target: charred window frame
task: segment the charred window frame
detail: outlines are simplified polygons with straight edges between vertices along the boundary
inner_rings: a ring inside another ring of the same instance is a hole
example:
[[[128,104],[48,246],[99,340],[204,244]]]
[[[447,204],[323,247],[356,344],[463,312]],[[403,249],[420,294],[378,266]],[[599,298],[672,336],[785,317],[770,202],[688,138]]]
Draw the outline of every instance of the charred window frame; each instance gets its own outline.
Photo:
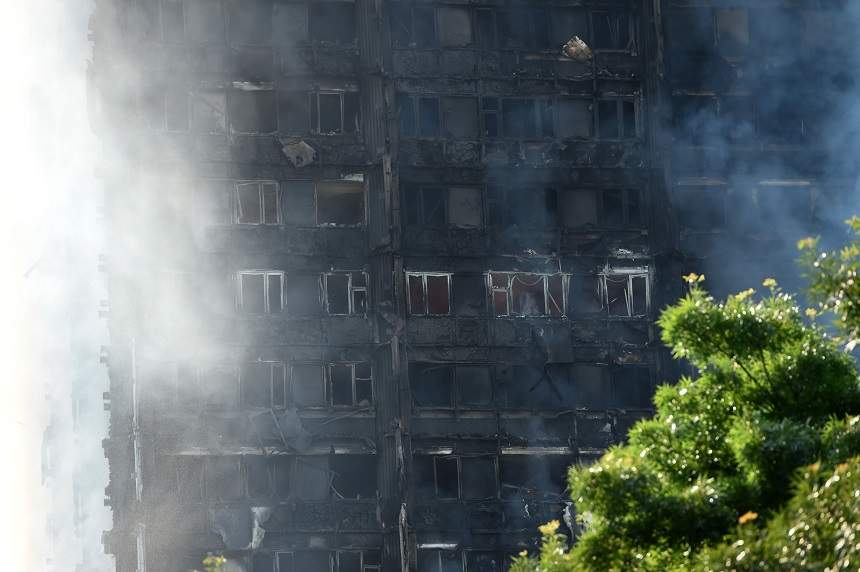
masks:
[[[406,274],[409,314],[415,316],[445,316],[451,314],[451,273],[423,273],[407,272]]]
[[[281,408],[286,407],[286,365],[279,361],[256,361],[242,364],[239,373],[239,379],[243,404],[248,407]]]
[[[595,50],[630,52],[635,50],[636,27],[634,18],[629,12],[619,11],[593,11],[591,15],[592,45]]]
[[[556,501],[564,497],[566,486],[565,477],[568,467],[574,463],[576,459],[573,455],[557,453],[540,454],[532,453],[527,454],[516,453],[514,454],[502,454],[499,458],[499,469],[500,491],[502,499],[510,499],[520,497],[533,498],[537,496],[543,500]],[[549,484],[551,488],[547,488],[545,484]]]
[[[276,314],[284,312],[286,308],[286,298],[285,294],[286,276],[283,271],[261,270],[248,270],[237,272],[237,307],[242,314]]]
[[[509,98],[481,97],[482,132],[486,138],[523,139],[546,139],[555,137],[555,125],[556,124],[554,98]]]
[[[333,135],[354,134],[360,132],[360,112],[359,95],[357,91],[315,91],[308,94],[308,105],[310,116],[311,132],[320,135]]]
[[[597,99],[597,132],[600,139],[631,139],[639,137],[637,113],[638,108],[637,101],[631,98],[620,98],[616,99]]]
[[[562,222],[566,228],[577,228],[593,226],[599,226],[611,228],[619,228],[638,227],[644,225],[644,210],[642,202],[642,193],[637,189],[569,189],[563,192],[562,203]]]
[[[420,496],[437,500],[483,500],[499,498],[498,475],[498,460],[496,455],[491,454],[435,455],[419,455],[415,455],[414,466],[415,477],[418,481],[416,489]]]
[[[370,407],[373,403],[373,383],[372,368],[370,362],[351,362],[347,363],[327,363],[327,400],[329,405],[333,407]]]
[[[329,181],[319,181],[314,184],[315,198],[315,217],[317,226],[327,226],[358,227],[365,224],[366,216],[366,210],[365,187],[363,181],[343,180],[333,180]]]
[[[277,225],[281,223],[281,200],[278,183],[274,181],[237,181],[234,186],[234,223],[242,225]]]
[[[409,367],[409,377],[413,403],[416,409],[483,409],[492,408],[494,404],[494,379],[493,370],[488,364],[451,364],[424,362],[410,362]]]
[[[570,275],[562,273],[546,274],[518,272],[498,272],[492,271],[487,274],[488,290],[490,294],[490,302],[495,317],[563,317],[567,315],[567,297]]]
[[[481,228],[483,217],[482,193],[480,188],[470,187],[417,187],[411,188],[404,184],[404,201],[407,225],[431,228],[443,228],[447,227],[466,228]]]
[[[647,317],[650,307],[650,286],[649,273],[644,269],[637,269],[625,270],[615,269],[614,271],[601,274],[600,279],[601,296],[609,317]]]
[[[324,282],[326,305],[326,310],[329,315],[366,315],[369,301],[368,294],[368,277],[366,273],[358,271],[352,272],[332,272],[324,274]]]

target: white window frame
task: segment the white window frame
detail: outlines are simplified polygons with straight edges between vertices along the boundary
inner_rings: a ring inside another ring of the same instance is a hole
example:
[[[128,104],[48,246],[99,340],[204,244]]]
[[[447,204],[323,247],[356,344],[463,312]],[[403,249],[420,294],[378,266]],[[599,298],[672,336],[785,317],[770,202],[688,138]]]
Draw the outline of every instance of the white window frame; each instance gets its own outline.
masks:
[[[600,295],[601,301],[605,307],[609,317],[628,318],[636,318],[649,315],[651,307],[651,293],[650,274],[647,268],[616,268],[605,271],[600,274],[599,286],[601,290]],[[610,304],[608,298],[608,282],[621,283],[621,278],[626,278],[626,285],[624,286],[625,300],[625,305],[627,309],[627,315],[609,314]],[[645,314],[633,314],[634,301],[633,298],[634,293],[633,286],[634,279],[644,279],[645,283]]]
[[[452,277],[452,273],[426,272],[406,272],[407,305],[410,315],[419,316],[450,316],[452,313],[452,286],[451,288]],[[429,313],[429,305],[427,279],[430,277],[445,278],[447,283],[448,312],[444,314]],[[423,313],[415,314],[412,307],[411,277],[418,277],[422,279],[423,297]]]
[[[233,223],[244,226],[274,226],[282,224],[280,188],[277,181],[271,180],[242,180],[234,182],[233,189]],[[256,186],[260,205],[259,222],[241,222],[241,214],[240,187]],[[265,207],[263,190],[266,185],[270,185],[274,186],[275,196],[275,214],[276,218],[275,222],[265,222]]]
[[[286,312],[286,275],[284,271],[266,270],[241,270],[236,273],[237,299],[237,308],[240,312],[244,310],[244,303],[245,295],[242,280],[243,276],[263,276],[263,315],[277,314]],[[269,277],[276,276],[280,278],[280,297],[281,307],[277,311],[273,312],[269,303]]]
[[[308,93],[309,117],[309,124],[311,118],[316,117],[316,124],[311,126],[311,133],[324,136],[339,136],[360,134],[360,122],[361,112],[359,108],[359,124],[355,126],[355,131],[346,131],[345,102],[346,94],[355,94],[360,97],[358,90],[342,89],[320,89]],[[339,96],[340,110],[339,130],[332,132],[323,132],[320,128],[321,119],[320,106],[320,96],[328,96],[335,95]]]
[[[287,572],[280,570],[279,561],[279,556],[283,554],[289,554],[292,561],[291,569],[295,570],[295,556],[293,551],[275,551],[273,554],[273,564],[274,572]]]
[[[570,277],[570,273],[540,273],[505,271],[488,271],[487,276],[487,284],[490,297],[490,307],[494,317],[531,317],[562,318],[567,316],[568,304],[568,293]],[[512,289],[514,277],[522,275],[536,277],[543,282],[544,298],[544,306],[543,313],[538,315],[518,314],[513,312],[513,304]],[[562,298],[560,310],[560,314],[554,315],[549,312],[551,300],[558,306],[558,302],[550,294],[548,278],[553,276],[561,276],[562,282]],[[495,312],[495,293],[504,293],[506,297],[506,311],[503,315]],[[499,274],[507,274],[507,286],[494,286],[492,277]]]
[[[368,361],[361,361],[357,362],[327,362],[325,365],[325,385],[326,401],[329,407],[344,408],[353,408],[358,407],[356,395],[356,382],[360,380],[366,380],[370,382],[371,390],[371,406],[374,402],[375,392],[373,381],[373,370],[372,363]],[[331,372],[332,367],[350,366],[352,401],[351,405],[335,405],[333,402],[333,390],[332,386],[333,380]],[[358,377],[356,371],[356,366],[366,364],[370,370],[370,378]]]
[[[248,404],[245,401],[245,381],[243,378],[242,371],[244,366],[265,364],[269,366],[269,397],[268,401],[271,408],[284,408],[287,404],[287,388],[286,384],[287,378],[287,365],[284,361],[270,360],[261,360],[254,362],[247,362],[243,363],[237,368],[239,383],[239,393],[242,406],[247,408]],[[283,385],[283,403],[275,403],[274,398],[274,389],[275,377],[274,369],[279,366],[281,367],[281,377],[280,381]]]
[[[327,315],[340,316],[366,316],[368,307],[370,303],[369,294],[369,277],[367,273],[363,271],[336,271],[323,273],[324,283],[325,307]],[[348,280],[347,286],[348,306],[348,313],[333,313],[330,308],[329,301],[329,287],[328,282],[330,276],[342,276],[347,274]],[[365,306],[364,310],[360,312],[356,310],[355,294],[359,292],[365,292]],[[358,273],[363,274],[365,281],[365,286],[357,286],[353,284],[353,275]]]

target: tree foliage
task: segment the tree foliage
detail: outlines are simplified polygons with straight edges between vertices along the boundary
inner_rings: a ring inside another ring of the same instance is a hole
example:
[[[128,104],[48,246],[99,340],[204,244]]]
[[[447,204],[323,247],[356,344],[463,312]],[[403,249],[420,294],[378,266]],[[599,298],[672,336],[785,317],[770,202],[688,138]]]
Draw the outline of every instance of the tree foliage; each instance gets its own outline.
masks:
[[[690,293],[663,312],[658,322],[663,340],[676,356],[692,363],[698,375],[659,388],[654,398],[655,417],[638,423],[629,433],[627,445],[612,447],[594,466],[570,468],[569,486],[584,532],[571,549],[555,523],[543,526],[540,553],[515,559],[513,572],[609,571],[843,570],[860,561],[860,416],[860,385],[855,362],[845,350],[853,348],[860,333],[860,244],[856,241],[838,252],[819,252],[817,240],[808,239],[799,245],[817,306],[802,312],[794,298],[780,290],[774,280],[765,280],[763,295],[748,289],[719,302],[705,292],[699,276],[689,275]],[[818,315],[833,312],[839,335],[815,323]],[[860,234],[860,218],[848,222]]]

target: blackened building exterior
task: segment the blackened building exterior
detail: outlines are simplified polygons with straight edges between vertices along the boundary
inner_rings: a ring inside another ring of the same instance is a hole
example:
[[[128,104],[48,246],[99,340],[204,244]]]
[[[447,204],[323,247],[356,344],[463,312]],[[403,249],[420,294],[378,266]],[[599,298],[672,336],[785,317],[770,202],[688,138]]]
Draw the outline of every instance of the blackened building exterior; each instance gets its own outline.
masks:
[[[750,151],[693,129],[715,123],[697,107],[714,103],[717,114],[750,111],[735,82],[754,41],[754,10],[742,3],[643,0],[473,1],[99,0],[94,20],[93,115],[106,147],[101,173],[108,191],[110,322],[111,434],[105,445],[112,473],[107,492],[115,526],[104,538],[119,572],[170,572],[194,568],[208,551],[226,554],[233,569],[258,572],[503,571],[510,555],[534,546],[538,525],[556,517],[575,528],[565,490],[565,467],[592,461],[649,411],[654,385],[676,377],[653,323],[657,311],[680,295],[682,272],[710,267],[713,248],[737,235],[725,229],[727,189],[742,195],[748,187],[732,187],[729,161],[717,172],[694,158]],[[812,188],[810,179],[751,173],[755,208],[760,188]],[[709,64],[722,73],[723,85],[707,86]],[[696,22],[697,42],[684,35],[689,22]],[[743,128],[754,141],[762,121]],[[763,89],[762,79],[742,93]]]

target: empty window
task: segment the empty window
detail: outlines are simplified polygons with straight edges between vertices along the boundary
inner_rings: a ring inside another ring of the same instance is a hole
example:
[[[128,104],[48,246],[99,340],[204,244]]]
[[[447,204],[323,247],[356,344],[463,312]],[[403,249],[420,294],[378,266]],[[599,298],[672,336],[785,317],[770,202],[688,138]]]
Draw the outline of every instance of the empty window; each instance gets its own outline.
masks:
[[[415,457],[414,465],[417,491],[420,496],[445,500],[477,500],[497,497],[496,472],[496,458],[492,456],[419,456]]]
[[[365,362],[357,363],[333,363],[328,365],[329,381],[328,401],[333,406],[358,407],[366,407],[372,404],[373,400],[372,376],[370,363]]]
[[[309,37],[314,41],[334,44],[347,45],[353,44],[355,40],[355,15],[354,2],[314,2],[310,4],[309,21]]]
[[[550,46],[549,16],[545,9],[533,7],[527,9],[519,9],[496,11],[496,21],[498,29],[497,38],[508,48],[544,49]]]
[[[357,133],[360,129],[359,96],[357,92],[317,92],[309,94],[310,124],[313,132],[326,135],[350,133]]]
[[[569,190],[564,193],[563,207],[562,211],[564,225],[569,228],[574,228],[594,225],[598,225],[599,202],[598,191],[594,190]]]
[[[184,18],[186,39],[194,43],[214,44],[223,42],[225,34],[225,19],[221,3],[208,0],[186,0]]]
[[[206,133],[225,133],[227,129],[227,105],[225,92],[219,91],[199,91],[192,94],[192,125],[195,131]]]
[[[633,317],[646,315],[650,302],[648,275],[644,273],[619,273],[603,274],[601,280],[606,308],[610,316],[619,317]]]
[[[331,225],[354,226],[363,224],[365,219],[365,205],[364,186],[362,182],[354,181],[324,181],[316,184],[316,217],[318,225]]]
[[[640,194],[638,190],[609,189],[601,191],[590,189],[567,190],[564,194],[562,212],[564,225],[569,228],[574,228],[592,225],[601,225],[611,227],[617,227],[636,226],[642,224],[643,216]]]
[[[614,406],[623,408],[652,408],[653,387],[649,368],[645,366],[624,366],[615,368],[612,373],[612,389]]]
[[[332,486],[334,498],[359,499],[375,499],[377,491],[377,467],[375,455],[348,455],[340,454],[330,456],[329,461],[332,474]]]
[[[263,500],[268,499],[274,494],[273,479],[273,464],[272,459],[264,456],[249,455],[244,457],[242,463],[247,497],[251,499],[256,499]]]
[[[397,102],[401,136],[436,137],[441,135],[451,138],[475,138],[479,136],[477,98],[468,96],[433,97],[435,96],[414,97],[400,93],[397,97]]]
[[[591,100],[563,98],[557,101],[557,110],[558,115],[557,124],[557,131],[560,138],[588,138],[592,136],[593,118],[592,105]]]
[[[274,271],[240,271],[238,275],[238,306],[243,313],[254,314],[271,314],[283,312],[285,305],[284,289],[285,277],[284,272]]]
[[[519,187],[492,189],[490,195],[492,216],[494,223],[500,226],[516,225],[527,228],[543,229],[556,226],[558,219],[558,198],[556,190],[551,188],[533,188],[517,186]]]
[[[277,121],[276,100],[275,92],[270,89],[257,89],[253,87],[244,87],[230,91],[229,108],[231,129],[237,133],[275,133],[278,127]]]
[[[442,121],[444,129],[444,136],[452,138],[475,138],[479,136],[477,98],[473,97],[441,97]]]
[[[636,108],[634,100],[604,100],[598,101],[598,132],[601,139],[635,138],[637,134],[636,127]]]
[[[280,211],[278,185],[272,181],[244,181],[236,183],[235,190],[235,222],[239,224],[270,225],[280,224]]]
[[[437,21],[437,33],[439,45],[445,47],[461,47],[466,46],[472,43],[472,33],[471,16],[469,8],[465,6],[441,6],[436,9]]]
[[[565,455],[502,455],[499,460],[500,468],[501,492],[503,498],[513,498],[527,496],[535,496],[553,499],[557,499],[564,493],[568,468],[575,460],[569,456]]]
[[[322,407],[326,405],[326,394],[322,364],[317,363],[309,364],[302,364],[296,363],[291,365],[290,372],[290,382],[291,398],[296,407]]]
[[[416,407],[433,407],[450,408],[454,406],[469,407],[487,407],[493,403],[493,392],[490,368],[485,365],[460,365],[429,363],[411,363],[409,372],[413,401]]]
[[[210,500],[230,501],[240,499],[243,494],[242,482],[240,470],[240,461],[238,457],[208,457],[205,461],[205,486],[206,498]]]
[[[280,362],[254,362],[244,364],[240,371],[240,381],[242,393],[243,404],[253,407],[285,407],[285,387],[286,377],[284,364]]]
[[[491,295],[491,302],[496,316],[564,316],[566,312],[566,293],[569,276],[564,274],[543,274],[490,272],[488,276]]]
[[[409,312],[413,315],[450,315],[450,275],[433,273],[407,273],[407,283],[409,306]]]
[[[500,136],[508,138],[530,138],[553,137],[555,133],[554,122],[553,101],[549,99],[536,100],[530,99],[503,99],[501,103],[501,131]]]
[[[367,285],[367,275],[363,272],[340,272],[325,274],[326,302],[326,308],[329,315],[362,315],[366,313],[368,300]]]
[[[631,29],[632,21],[627,13],[619,12],[592,12],[593,38],[593,44],[596,49],[629,50],[631,46]]]
[[[459,187],[449,188],[423,187],[407,190],[405,198],[406,217],[407,223],[411,225],[433,227],[451,226],[466,228],[477,228],[481,226],[481,217],[482,206],[480,189]]]
[[[433,6],[412,6],[401,3],[393,3],[391,17],[392,35],[395,45],[402,47],[429,47],[435,45],[436,31],[434,10]]]

